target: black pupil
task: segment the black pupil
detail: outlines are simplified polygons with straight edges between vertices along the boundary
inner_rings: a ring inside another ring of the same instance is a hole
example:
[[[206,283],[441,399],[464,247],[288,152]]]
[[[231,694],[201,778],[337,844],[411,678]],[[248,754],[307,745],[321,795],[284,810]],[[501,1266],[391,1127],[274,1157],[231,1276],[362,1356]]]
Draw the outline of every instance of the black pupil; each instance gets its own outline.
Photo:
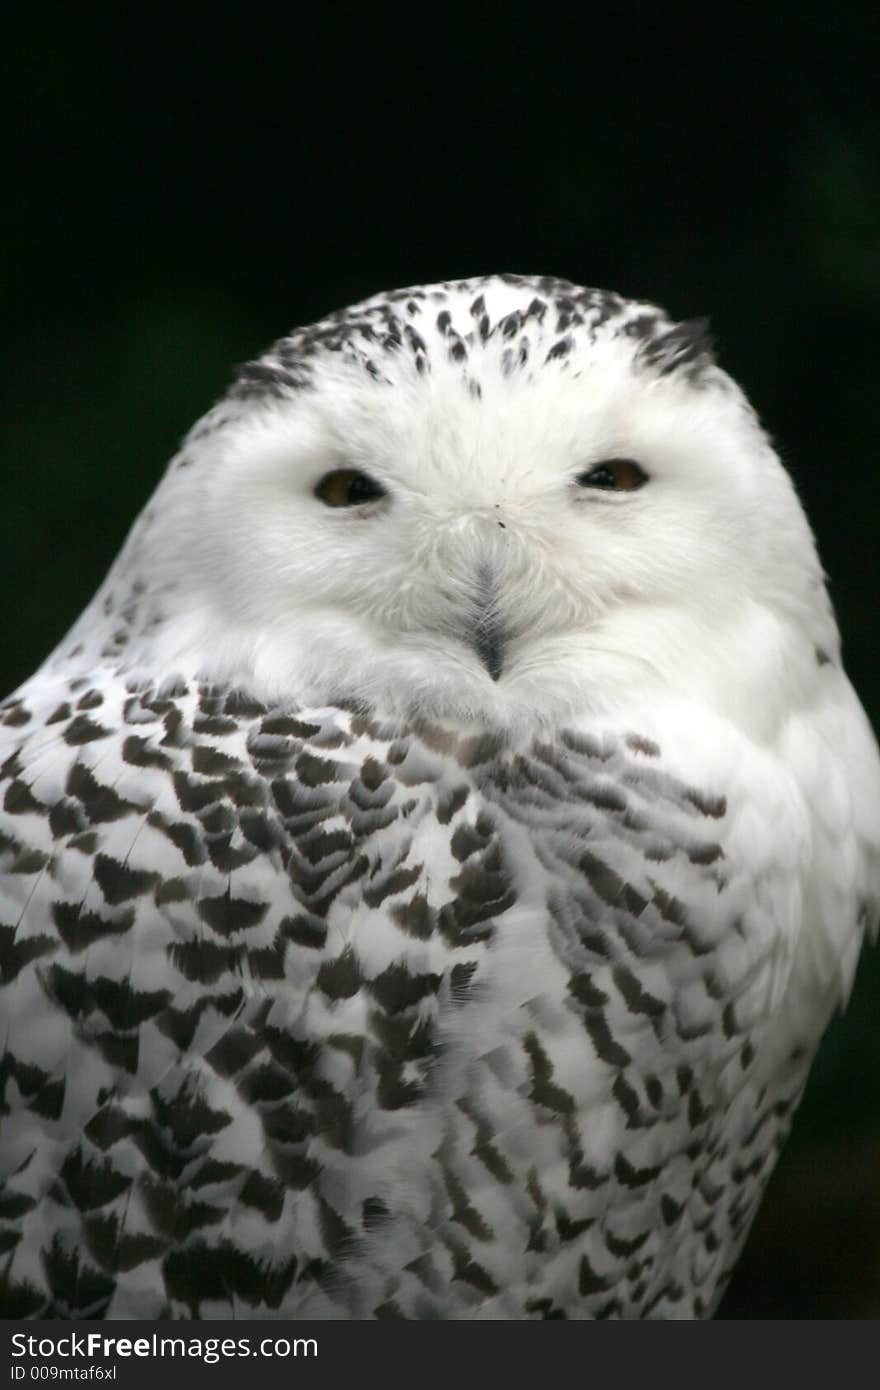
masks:
[[[339,469],[326,474],[315,487],[315,495],[329,506],[337,508],[354,506],[380,499],[385,496],[385,489],[368,475],[358,470],[350,469]]]
[[[382,496],[382,490],[379,485],[366,475],[360,472],[354,472],[348,480],[347,487],[347,500],[352,505],[376,499]]]
[[[605,467],[600,467],[581,477],[579,481],[586,485],[602,488],[614,488],[617,486],[615,477],[609,468]]]
[[[648,480],[644,470],[633,460],[623,458],[610,460],[580,474],[577,479],[579,485],[603,490],[632,491],[641,487]]]

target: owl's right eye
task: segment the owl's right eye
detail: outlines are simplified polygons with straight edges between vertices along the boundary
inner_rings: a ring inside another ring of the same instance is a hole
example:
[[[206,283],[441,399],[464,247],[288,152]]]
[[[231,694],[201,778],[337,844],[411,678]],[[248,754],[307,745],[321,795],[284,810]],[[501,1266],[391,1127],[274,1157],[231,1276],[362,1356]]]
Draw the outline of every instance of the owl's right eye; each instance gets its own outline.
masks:
[[[618,492],[639,490],[648,480],[648,476],[638,463],[633,460],[625,458],[612,458],[596,465],[577,476],[576,481],[581,487]]]
[[[315,496],[328,506],[336,508],[354,506],[379,500],[386,495],[385,489],[370,476],[358,470],[350,469],[338,469],[325,474],[315,488]]]

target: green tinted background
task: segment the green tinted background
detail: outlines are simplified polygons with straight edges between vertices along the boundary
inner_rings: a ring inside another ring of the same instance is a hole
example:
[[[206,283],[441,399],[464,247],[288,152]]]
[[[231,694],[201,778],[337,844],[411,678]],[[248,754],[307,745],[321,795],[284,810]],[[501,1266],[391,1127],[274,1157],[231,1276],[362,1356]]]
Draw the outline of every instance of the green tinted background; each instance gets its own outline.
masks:
[[[89,598],[183,431],[226,385],[232,368],[286,329],[378,289],[496,270],[554,274],[660,301],[677,317],[710,314],[724,365],[742,382],[781,448],[817,533],[842,628],[848,668],[876,724],[880,706],[877,642],[877,349],[880,320],[880,114],[874,93],[879,55],[873,6],[778,5],[762,16],[757,7],[619,6],[599,21],[586,7],[567,25],[556,10],[478,10],[460,23],[440,10],[397,27],[378,10],[265,11],[156,16],[151,9],[23,8],[5,19],[2,100],[9,104],[3,178],[0,562],[2,605],[1,686],[9,691],[39,663]],[[793,1135],[724,1308],[729,1317],[880,1317],[880,1032],[876,1025],[880,971],[877,954],[864,958],[850,1011],[829,1032]]]

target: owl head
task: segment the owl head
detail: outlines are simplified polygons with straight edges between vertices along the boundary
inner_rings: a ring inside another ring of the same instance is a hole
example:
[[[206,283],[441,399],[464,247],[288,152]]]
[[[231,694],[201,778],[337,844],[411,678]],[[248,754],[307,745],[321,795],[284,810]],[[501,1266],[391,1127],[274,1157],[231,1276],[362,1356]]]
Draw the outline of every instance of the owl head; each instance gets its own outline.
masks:
[[[657,691],[699,698],[738,720],[770,720],[815,677],[818,650],[833,660],[838,642],[812,538],[792,485],[741,391],[714,361],[703,322],[675,324],[657,307],[555,279],[506,275],[432,285],[377,296],[279,340],[264,356],[244,367],[226,398],[194,427],[132,534],[97,601],[112,591],[115,611],[102,639],[125,665],[147,662],[212,679],[243,680],[274,698],[318,704],[349,698],[385,711],[511,725],[561,719]]]

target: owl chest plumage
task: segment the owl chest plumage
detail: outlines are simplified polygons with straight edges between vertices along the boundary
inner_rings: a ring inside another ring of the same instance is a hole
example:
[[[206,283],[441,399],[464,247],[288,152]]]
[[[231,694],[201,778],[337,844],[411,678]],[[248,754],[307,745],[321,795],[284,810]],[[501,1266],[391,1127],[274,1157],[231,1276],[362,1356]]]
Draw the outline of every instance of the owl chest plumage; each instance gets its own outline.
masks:
[[[548,1317],[700,1316],[712,1308],[744,1234],[804,1079],[798,1055],[765,1084],[758,1065],[782,949],[768,909],[744,906],[745,871],[727,853],[725,799],[675,778],[658,743],[635,730],[572,732],[522,746],[425,724],[408,733],[351,709],[271,709],[243,692],[173,681],[151,686],[105,677],[25,690],[4,712],[3,912],[4,1118],[0,1233],[12,1255],[2,1299],[9,1316]]]

